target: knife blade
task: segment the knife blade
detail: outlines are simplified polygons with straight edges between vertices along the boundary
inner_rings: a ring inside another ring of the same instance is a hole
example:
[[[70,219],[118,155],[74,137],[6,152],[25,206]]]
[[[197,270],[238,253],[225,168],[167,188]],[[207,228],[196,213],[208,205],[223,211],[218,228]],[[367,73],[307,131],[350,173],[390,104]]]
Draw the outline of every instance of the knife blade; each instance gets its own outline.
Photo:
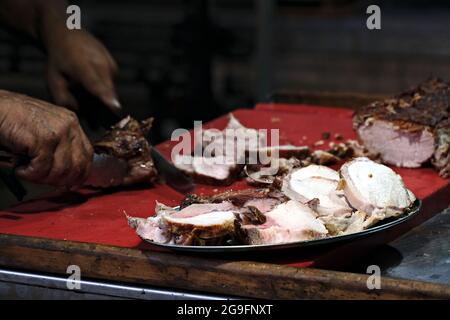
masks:
[[[163,177],[167,185],[181,193],[186,194],[190,192],[194,189],[195,185],[192,179],[184,174],[170,162],[155,148],[151,146],[150,153],[154,163],[155,167],[160,175]]]
[[[117,158],[111,155],[105,154],[100,154],[94,153],[91,170],[89,175],[87,179],[84,183],[84,186],[89,186],[105,188],[110,187],[121,185],[126,175],[128,170],[128,166],[126,161]]]

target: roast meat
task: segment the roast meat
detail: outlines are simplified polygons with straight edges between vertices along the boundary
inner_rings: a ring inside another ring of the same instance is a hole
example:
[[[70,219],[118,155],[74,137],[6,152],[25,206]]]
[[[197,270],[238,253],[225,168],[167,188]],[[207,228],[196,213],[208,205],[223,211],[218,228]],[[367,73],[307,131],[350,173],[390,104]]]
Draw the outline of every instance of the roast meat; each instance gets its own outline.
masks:
[[[448,140],[450,109],[450,89],[448,84],[438,79],[433,78],[428,80],[411,90],[389,99],[374,102],[360,109],[354,114],[353,123],[359,137],[367,149],[374,154],[378,154],[383,162],[397,166],[415,168],[431,161],[442,177],[449,177],[449,138]]]
[[[239,232],[244,243],[253,245],[268,244],[275,244],[309,240],[325,237],[328,232],[321,220],[317,219],[316,213],[307,206],[295,201],[291,200],[278,205],[272,210],[266,213],[266,222],[260,225],[248,224],[239,225]]]
[[[350,205],[357,210],[364,212],[371,216],[377,217],[378,220],[399,215],[412,205],[416,199],[413,193],[406,188],[401,177],[388,167],[373,161],[367,158],[361,157],[346,163],[341,167],[340,172],[342,179],[342,186],[346,198]]]
[[[155,169],[153,161],[150,155],[150,149],[151,147],[146,138],[146,136],[152,125],[153,117],[140,122],[128,116],[115,125],[98,141],[93,144],[96,153],[104,153],[112,155],[127,162],[128,166],[128,173],[124,181],[125,184],[130,184],[144,182],[155,182],[157,175],[157,170]]]

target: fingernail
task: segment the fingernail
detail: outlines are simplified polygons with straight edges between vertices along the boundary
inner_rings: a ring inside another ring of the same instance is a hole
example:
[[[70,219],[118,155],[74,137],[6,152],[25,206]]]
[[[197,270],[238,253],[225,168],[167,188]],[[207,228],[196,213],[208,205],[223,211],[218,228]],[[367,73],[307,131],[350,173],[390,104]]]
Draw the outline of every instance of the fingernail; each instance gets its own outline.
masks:
[[[123,109],[122,108],[121,104],[117,98],[113,98],[111,101],[110,105],[115,108],[119,110]]]

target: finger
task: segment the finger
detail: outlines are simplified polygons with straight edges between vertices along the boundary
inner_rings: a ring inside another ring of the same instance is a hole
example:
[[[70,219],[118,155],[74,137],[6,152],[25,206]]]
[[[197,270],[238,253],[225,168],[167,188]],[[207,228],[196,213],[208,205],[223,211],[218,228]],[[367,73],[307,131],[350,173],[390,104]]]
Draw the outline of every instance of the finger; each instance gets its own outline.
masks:
[[[79,172],[75,177],[73,183],[73,187],[78,187],[82,186],[89,176],[91,168],[93,156],[93,152],[92,147],[87,139],[83,133],[81,133],[79,141],[79,145],[75,147],[74,151],[72,152],[73,156],[72,160],[74,168]]]
[[[53,159],[53,164],[51,169],[46,179],[43,180],[44,183],[55,186],[70,186],[73,180],[73,170],[71,151],[70,142],[64,139],[58,145],[55,151]]]
[[[32,182],[45,183],[45,181],[48,177],[53,165],[53,148],[49,147],[44,150],[44,148],[42,148],[40,153],[36,157],[32,159],[28,165],[16,167],[15,174],[19,177]]]
[[[62,74],[60,74],[57,70],[50,66],[47,69],[47,77],[49,89],[54,101],[58,105],[63,106],[73,110],[77,111],[79,107],[77,101],[74,96],[70,93],[69,86],[67,81]]]
[[[107,57],[108,62],[110,66],[112,75],[114,75],[116,74],[118,70],[118,66],[116,61],[111,55],[106,48],[104,48],[106,57]]]
[[[115,113],[120,112],[122,109],[115,90],[112,77],[112,72],[106,67],[102,67],[95,70],[93,69],[86,73],[80,75],[81,82],[85,88],[85,89],[98,98]]]

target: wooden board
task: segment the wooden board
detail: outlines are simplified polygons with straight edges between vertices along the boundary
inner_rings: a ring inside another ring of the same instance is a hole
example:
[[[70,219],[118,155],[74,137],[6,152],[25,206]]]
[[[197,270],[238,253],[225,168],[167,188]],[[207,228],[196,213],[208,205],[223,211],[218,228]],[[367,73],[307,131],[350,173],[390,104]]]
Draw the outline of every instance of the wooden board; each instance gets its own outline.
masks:
[[[398,280],[381,278],[382,290],[368,290],[367,285],[367,275],[320,270],[311,268],[299,268],[247,261],[228,261],[152,252],[141,250],[91,244],[41,239],[10,235],[0,235],[0,265],[11,267],[31,269],[36,271],[66,274],[67,266],[74,264],[80,266],[82,278],[93,278],[199,291],[204,291],[237,296],[268,299],[450,299],[450,290],[449,286],[414,281]]]

